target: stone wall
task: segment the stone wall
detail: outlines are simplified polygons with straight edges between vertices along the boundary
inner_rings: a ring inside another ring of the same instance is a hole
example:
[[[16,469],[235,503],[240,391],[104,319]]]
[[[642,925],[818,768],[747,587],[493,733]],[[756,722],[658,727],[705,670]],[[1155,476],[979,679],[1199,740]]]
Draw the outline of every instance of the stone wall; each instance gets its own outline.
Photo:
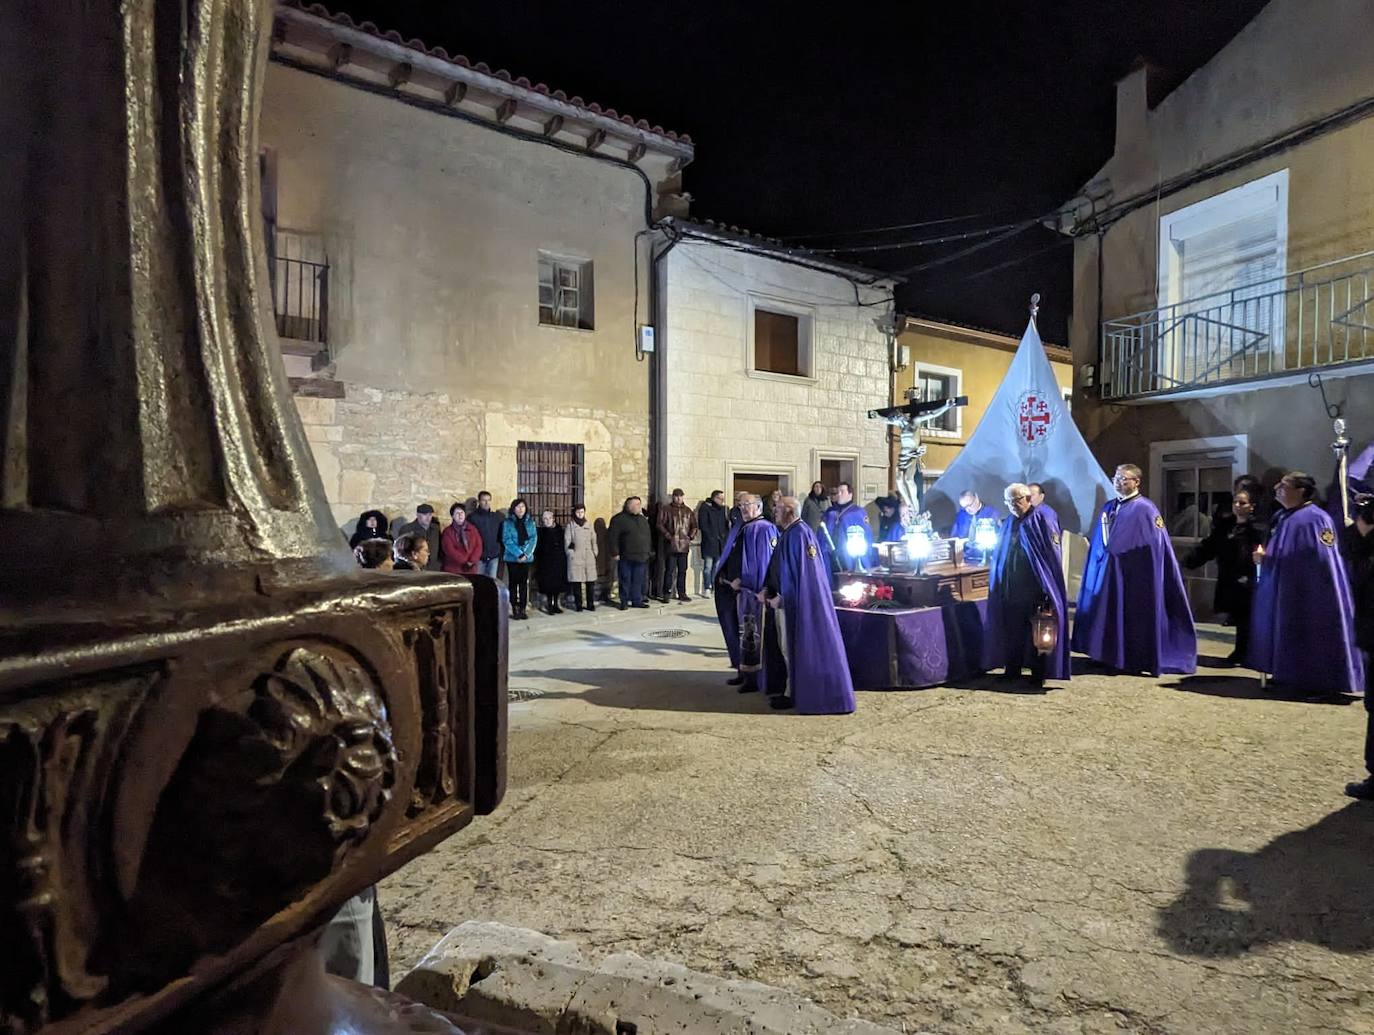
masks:
[[[475,496],[482,488],[492,492],[496,507],[503,508],[516,493],[516,454],[519,441],[571,442],[585,446],[585,501],[591,519],[609,518],[627,495],[643,495],[648,480],[646,416],[598,410],[477,402],[440,393],[426,395],[348,383],[345,399],[295,398],[336,520],[343,527],[365,509],[381,509],[390,517],[413,514],[416,505],[427,500],[444,516],[452,502]]]
[[[824,457],[855,461],[856,492],[866,485],[885,492],[889,475],[885,425],[866,417],[867,410],[886,406],[889,392],[888,345],[873,320],[891,311],[890,287],[861,288],[861,300],[871,305],[856,307],[854,286],[840,275],[815,271],[725,245],[688,239],[679,244],[666,258],[666,330],[661,358],[667,365],[667,480],[696,501],[718,487],[730,492],[733,473],[785,474],[794,493],[805,494]],[[813,361],[810,376],[796,377],[754,371],[751,350],[752,303],[806,313],[813,323]]]

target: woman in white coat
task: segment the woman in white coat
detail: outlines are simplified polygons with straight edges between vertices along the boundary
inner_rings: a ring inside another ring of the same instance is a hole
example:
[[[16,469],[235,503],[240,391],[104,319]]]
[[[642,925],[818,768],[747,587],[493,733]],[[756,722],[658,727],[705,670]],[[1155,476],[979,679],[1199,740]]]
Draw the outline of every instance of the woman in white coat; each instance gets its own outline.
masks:
[[[594,529],[587,521],[585,507],[579,504],[574,509],[572,518],[565,527],[564,539],[567,558],[567,578],[573,593],[576,611],[594,611],[595,588],[597,579],[597,544]]]

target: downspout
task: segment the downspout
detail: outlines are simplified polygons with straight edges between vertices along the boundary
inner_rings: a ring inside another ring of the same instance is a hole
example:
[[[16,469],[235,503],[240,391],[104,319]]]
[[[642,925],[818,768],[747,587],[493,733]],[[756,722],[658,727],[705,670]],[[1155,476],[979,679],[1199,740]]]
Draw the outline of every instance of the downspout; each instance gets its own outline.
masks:
[[[654,252],[654,240],[650,238],[651,259],[649,273],[649,316],[654,328],[654,351],[650,356],[650,396],[649,417],[650,433],[649,484],[650,492],[660,500],[664,499],[668,490],[667,481],[666,421],[667,369],[663,354],[667,345],[666,322],[666,294],[662,291],[660,262],[675,248],[682,238],[667,226],[660,226],[670,240],[661,250]]]

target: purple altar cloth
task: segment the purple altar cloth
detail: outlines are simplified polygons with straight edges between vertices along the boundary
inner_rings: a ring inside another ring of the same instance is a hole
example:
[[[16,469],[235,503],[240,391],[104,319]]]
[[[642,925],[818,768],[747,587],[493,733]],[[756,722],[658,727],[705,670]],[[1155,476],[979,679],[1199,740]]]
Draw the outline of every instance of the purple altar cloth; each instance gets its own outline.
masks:
[[[986,601],[964,602],[944,607],[867,611],[837,606],[836,612],[855,690],[923,688],[972,677],[985,671],[982,659]]]

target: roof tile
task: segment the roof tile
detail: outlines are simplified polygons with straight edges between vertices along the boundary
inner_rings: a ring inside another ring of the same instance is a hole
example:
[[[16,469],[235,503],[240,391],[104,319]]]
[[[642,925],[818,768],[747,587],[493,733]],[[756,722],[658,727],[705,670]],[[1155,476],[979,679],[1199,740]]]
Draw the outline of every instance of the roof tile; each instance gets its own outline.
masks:
[[[692,136],[665,130],[659,125],[627,115],[621,115],[613,108],[604,109],[595,102],[589,103],[575,94],[570,100],[563,90],[552,90],[543,82],[532,86],[529,79],[523,76],[513,79],[511,73],[504,69],[493,72],[485,62],[473,63],[463,54],[450,55],[442,46],[430,48],[419,38],[405,39],[395,30],[382,30],[372,21],[356,22],[346,11],[332,12],[324,4],[305,0],[277,0],[281,4],[394,43],[444,61],[510,82],[586,110],[593,114],[602,115],[676,142],[692,145]]]

